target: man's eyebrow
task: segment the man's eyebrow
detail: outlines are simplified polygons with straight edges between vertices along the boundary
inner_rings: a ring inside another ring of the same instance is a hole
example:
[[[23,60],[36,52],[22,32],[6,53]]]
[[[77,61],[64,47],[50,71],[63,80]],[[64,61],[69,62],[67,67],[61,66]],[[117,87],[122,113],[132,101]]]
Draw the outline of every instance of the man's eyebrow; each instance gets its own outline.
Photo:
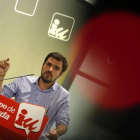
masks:
[[[53,65],[56,67],[60,69],[60,67],[56,65]]]
[[[53,64],[51,62],[47,62],[47,64],[50,63],[48,64]]]

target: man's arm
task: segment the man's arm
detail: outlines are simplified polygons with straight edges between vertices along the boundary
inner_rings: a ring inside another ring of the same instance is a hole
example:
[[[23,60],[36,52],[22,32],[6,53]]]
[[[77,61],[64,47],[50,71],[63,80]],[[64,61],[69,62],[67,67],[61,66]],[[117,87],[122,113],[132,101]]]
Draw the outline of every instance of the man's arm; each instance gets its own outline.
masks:
[[[45,135],[51,140],[57,140],[58,137],[66,133],[68,129],[69,123],[69,119],[70,121],[69,117],[69,113],[70,99],[70,95],[69,92],[65,98],[64,97],[61,103],[61,107],[60,105],[59,108],[57,112],[56,119],[55,117],[56,125],[56,129],[52,130],[51,129],[49,135]]]
[[[10,66],[10,62],[9,64],[10,59],[8,58],[5,60],[0,61],[0,80],[3,80],[6,74],[6,73],[8,70]],[[0,81],[0,93],[1,93],[3,81]]]
[[[59,124],[61,125],[58,125],[56,129],[52,130],[49,131],[51,132],[47,135],[45,136],[51,140],[57,140],[58,137],[66,133],[67,131],[67,126],[63,124]]]
[[[59,136],[60,136],[66,133],[67,131],[67,126],[63,124],[60,124],[60,126],[59,124],[55,130],[57,131],[58,135]]]
[[[0,93],[1,93],[3,81],[0,81]],[[0,75],[0,80],[3,80],[4,79],[4,75]]]

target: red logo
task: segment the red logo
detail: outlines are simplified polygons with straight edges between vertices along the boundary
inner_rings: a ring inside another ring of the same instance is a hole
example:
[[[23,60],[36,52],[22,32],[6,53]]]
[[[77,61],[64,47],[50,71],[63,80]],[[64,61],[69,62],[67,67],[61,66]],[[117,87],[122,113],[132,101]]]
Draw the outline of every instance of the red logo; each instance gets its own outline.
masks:
[[[20,129],[24,129],[26,133],[26,135],[28,135],[30,131],[35,132],[39,132],[42,122],[45,112],[45,108],[44,107],[36,106],[31,104],[25,103],[21,103],[19,107],[19,108],[16,118],[14,125],[15,127]],[[37,113],[38,112],[40,113]]]

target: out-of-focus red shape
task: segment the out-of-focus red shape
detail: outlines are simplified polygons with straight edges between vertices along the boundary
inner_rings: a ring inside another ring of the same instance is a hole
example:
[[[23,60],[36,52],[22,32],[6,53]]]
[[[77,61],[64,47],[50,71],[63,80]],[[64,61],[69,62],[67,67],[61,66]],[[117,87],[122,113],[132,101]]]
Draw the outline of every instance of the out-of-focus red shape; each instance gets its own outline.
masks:
[[[83,47],[88,48],[89,46],[89,51],[83,63],[80,68],[81,72],[86,74],[91,77],[93,77],[93,82],[102,86],[106,88],[107,90],[98,89],[92,88],[96,86],[90,86],[89,93],[88,91],[85,93],[90,100],[99,105],[106,108],[117,109],[128,108],[136,105],[140,103],[140,20],[139,16],[133,13],[129,13],[124,11],[123,12],[118,11],[108,12],[99,15],[95,17],[86,24],[80,32],[77,39],[82,48]],[[80,80],[79,83],[80,85]]]

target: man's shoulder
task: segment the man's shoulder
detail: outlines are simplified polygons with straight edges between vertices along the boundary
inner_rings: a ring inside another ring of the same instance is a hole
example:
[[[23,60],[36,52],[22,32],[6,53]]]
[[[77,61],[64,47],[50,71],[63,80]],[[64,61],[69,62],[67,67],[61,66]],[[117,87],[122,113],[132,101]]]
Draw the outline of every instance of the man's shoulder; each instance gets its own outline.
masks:
[[[22,80],[29,81],[30,83],[34,83],[37,82],[38,78],[39,77],[26,76],[27,77],[22,77]]]
[[[58,84],[60,86],[60,90],[63,94],[68,95],[70,94],[68,90],[67,90],[62,86]]]

